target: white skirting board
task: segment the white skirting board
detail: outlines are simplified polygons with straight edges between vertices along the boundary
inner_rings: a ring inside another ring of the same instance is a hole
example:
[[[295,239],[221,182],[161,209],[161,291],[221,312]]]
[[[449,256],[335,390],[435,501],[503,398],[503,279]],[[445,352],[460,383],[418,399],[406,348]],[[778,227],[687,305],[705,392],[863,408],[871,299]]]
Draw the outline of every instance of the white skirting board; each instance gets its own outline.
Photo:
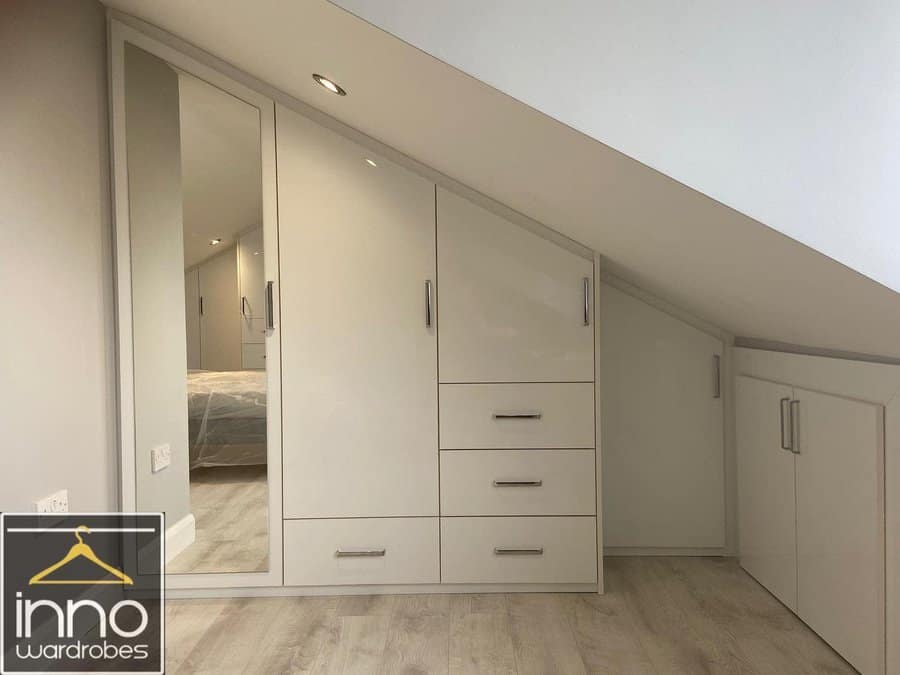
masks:
[[[424,584],[416,585],[308,586],[224,588],[185,589],[166,589],[166,599],[215,598],[258,597],[327,596],[356,595],[380,595],[502,593],[598,593],[598,584]]]
[[[174,524],[166,529],[165,544],[165,559],[167,564],[195,541],[195,518],[191,512]]]

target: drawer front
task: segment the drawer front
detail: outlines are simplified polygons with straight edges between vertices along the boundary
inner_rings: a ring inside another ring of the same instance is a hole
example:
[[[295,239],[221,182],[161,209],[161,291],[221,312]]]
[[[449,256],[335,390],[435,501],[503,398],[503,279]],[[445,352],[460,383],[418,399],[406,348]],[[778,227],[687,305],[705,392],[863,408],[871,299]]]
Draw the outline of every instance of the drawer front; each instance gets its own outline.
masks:
[[[543,383],[535,384],[440,384],[440,449],[465,449],[590,448],[594,448],[594,385],[590,383],[570,383],[562,384]]]
[[[597,582],[596,519],[592,517],[491,517],[469,518],[441,518],[441,565],[442,583],[593,583]]]
[[[505,450],[489,451],[473,450],[443,451],[440,456],[441,498],[441,516],[491,515],[495,516],[518,515],[594,515],[596,505],[594,449],[564,450]]]
[[[438,583],[440,578],[439,561],[439,526],[437,518],[368,518],[358,519],[284,520],[284,582],[286,586],[331,585],[406,584]]]

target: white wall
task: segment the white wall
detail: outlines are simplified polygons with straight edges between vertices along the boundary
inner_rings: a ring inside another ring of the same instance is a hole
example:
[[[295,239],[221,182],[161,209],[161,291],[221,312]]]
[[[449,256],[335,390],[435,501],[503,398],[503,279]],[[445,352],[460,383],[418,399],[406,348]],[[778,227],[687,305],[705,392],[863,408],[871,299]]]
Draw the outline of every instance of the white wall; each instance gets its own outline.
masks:
[[[794,238],[899,291],[900,193],[896,188],[900,160],[900,3],[879,0],[722,3],[716,0],[673,3],[662,0],[572,0],[550,4],[541,0],[433,0],[425,4],[399,0],[334,0],[338,4],[433,55],[553,117]]]
[[[102,6],[93,0],[5,0],[0,6],[0,219],[0,304],[4,323],[0,341],[0,511],[31,510],[33,500],[68,487],[71,511],[111,510],[117,503],[112,265],[109,196],[105,18]]]
[[[126,138],[130,220],[135,428],[136,505],[138,511],[165,511],[169,527],[190,513],[188,450],[187,373],[183,226],[178,77],[175,70],[158,58],[129,44],[125,48],[125,86]],[[164,444],[171,446],[171,464],[157,473],[151,473],[151,449]]]

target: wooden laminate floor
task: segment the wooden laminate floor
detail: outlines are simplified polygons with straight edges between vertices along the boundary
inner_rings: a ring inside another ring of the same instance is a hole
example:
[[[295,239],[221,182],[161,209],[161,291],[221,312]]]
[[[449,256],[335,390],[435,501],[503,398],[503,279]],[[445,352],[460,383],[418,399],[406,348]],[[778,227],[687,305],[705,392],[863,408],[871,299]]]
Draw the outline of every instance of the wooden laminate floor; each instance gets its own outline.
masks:
[[[195,518],[195,541],[167,564],[167,573],[238,572],[250,572],[265,571],[268,567],[268,485],[265,465],[199,468],[190,473],[191,510]]]
[[[668,674],[735,673],[763,675],[815,675],[856,672],[808,628],[728,558],[610,558],[605,562],[607,594],[530,594],[362,596],[169,601],[167,609],[168,673],[537,673],[544,674],[601,673],[624,675],[651,673]]]

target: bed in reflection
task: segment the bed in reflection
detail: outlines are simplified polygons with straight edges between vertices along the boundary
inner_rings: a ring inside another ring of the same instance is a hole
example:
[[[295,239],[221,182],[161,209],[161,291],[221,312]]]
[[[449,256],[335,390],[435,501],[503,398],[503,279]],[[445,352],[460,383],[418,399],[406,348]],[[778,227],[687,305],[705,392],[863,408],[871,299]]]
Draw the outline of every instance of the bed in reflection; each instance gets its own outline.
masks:
[[[189,457],[191,470],[207,467],[264,465],[266,461],[266,372],[257,370],[234,371],[189,371],[187,377],[189,436]]]

